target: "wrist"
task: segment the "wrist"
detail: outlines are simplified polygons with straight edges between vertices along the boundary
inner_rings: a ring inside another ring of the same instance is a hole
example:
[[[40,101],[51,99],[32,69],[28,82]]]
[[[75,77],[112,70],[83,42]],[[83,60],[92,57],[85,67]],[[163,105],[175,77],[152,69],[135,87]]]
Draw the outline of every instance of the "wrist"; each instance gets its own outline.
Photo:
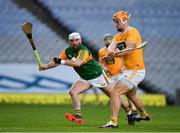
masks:
[[[61,64],[65,65],[63,64],[65,64],[65,60],[61,60]]]
[[[64,65],[65,64],[65,60],[59,59],[61,58],[54,57],[53,59],[56,64],[63,64]]]
[[[44,71],[45,70],[49,68],[48,65],[45,65],[44,67]]]
[[[57,64],[61,64],[61,59],[56,57],[53,57],[54,62]]]

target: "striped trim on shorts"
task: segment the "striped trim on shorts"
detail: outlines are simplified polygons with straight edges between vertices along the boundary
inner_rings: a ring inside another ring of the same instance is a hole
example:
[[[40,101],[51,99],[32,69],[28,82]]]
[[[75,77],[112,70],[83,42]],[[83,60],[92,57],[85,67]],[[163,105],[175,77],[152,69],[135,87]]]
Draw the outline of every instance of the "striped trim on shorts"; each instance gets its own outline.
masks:
[[[139,83],[144,79],[145,75],[145,70],[144,69],[142,70],[125,70],[122,75],[118,80],[119,80],[128,86],[129,89],[131,89],[138,86]]]

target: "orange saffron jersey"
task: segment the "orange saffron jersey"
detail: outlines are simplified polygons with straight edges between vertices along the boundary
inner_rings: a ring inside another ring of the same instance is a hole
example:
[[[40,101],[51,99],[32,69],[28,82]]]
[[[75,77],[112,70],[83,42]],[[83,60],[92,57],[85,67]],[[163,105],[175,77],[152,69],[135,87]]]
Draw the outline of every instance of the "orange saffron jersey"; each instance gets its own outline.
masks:
[[[126,55],[122,58],[124,58],[124,65],[125,69],[132,70],[141,70],[145,68],[143,56],[143,49],[136,49],[138,50],[133,50],[130,54]],[[118,44],[117,45],[122,43],[131,42],[135,42],[137,46],[142,43],[141,37],[137,29],[132,27],[128,27],[127,31],[123,33],[119,33],[115,35],[113,39],[114,43]]]
[[[110,78],[112,76],[114,76],[121,73],[122,67],[123,65],[122,64],[123,58],[121,57],[117,57],[111,60],[103,59],[104,56],[108,54],[107,48],[105,47],[104,47],[100,49],[98,54],[99,58],[99,62],[105,66],[108,70],[110,72],[110,76],[109,74]]]

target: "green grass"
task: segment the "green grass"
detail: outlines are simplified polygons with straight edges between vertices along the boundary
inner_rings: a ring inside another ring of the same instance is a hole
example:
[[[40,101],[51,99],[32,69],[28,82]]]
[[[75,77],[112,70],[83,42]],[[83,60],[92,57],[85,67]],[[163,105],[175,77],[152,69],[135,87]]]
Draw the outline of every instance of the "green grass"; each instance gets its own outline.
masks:
[[[71,106],[61,105],[30,105],[8,104],[0,104],[0,131],[10,131],[8,132],[17,131],[24,131],[28,132],[32,131],[53,132],[59,131],[67,132],[107,132],[120,132],[118,131],[127,132],[150,132],[148,131],[155,132],[167,132],[180,131],[180,107],[169,107],[171,106],[165,107],[145,107],[150,114],[153,119],[149,122],[141,122],[137,123],[134,127],[127,126],[126,117],[124,111],[121,110],[121,114],[119,116],[119,123],[120,127],[117,129],[101,129],[97,127],[104,124],[109,120],[110,114],[110,110],[109,106],[93,105],[82,105],[83,113],[86,121],[86,125],[82,126],[76,124],[68,121],[63,117],[66,112],[71,112],[72,108]]]

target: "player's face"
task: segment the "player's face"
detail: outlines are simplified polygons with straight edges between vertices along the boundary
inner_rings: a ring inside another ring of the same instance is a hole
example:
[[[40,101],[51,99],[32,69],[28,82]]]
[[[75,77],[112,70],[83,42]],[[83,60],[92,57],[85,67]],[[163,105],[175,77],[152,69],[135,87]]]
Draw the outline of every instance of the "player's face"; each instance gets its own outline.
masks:
[[[117,31],[122,32],[124,31],[124,25],[121,21],[120,19],[116,19],[115,21],[114,19],[115,28],[116,26]]]
[[[69,41],[71,45],[74,49],[78,49],[81,44],[82,40],[81,42],[81,39],[71,39],[73,40],[69,40]]]
[[[112,39],[110,38],[106,38],[105,40],[104,38],[104,43],[107,48],[112,42]]]

